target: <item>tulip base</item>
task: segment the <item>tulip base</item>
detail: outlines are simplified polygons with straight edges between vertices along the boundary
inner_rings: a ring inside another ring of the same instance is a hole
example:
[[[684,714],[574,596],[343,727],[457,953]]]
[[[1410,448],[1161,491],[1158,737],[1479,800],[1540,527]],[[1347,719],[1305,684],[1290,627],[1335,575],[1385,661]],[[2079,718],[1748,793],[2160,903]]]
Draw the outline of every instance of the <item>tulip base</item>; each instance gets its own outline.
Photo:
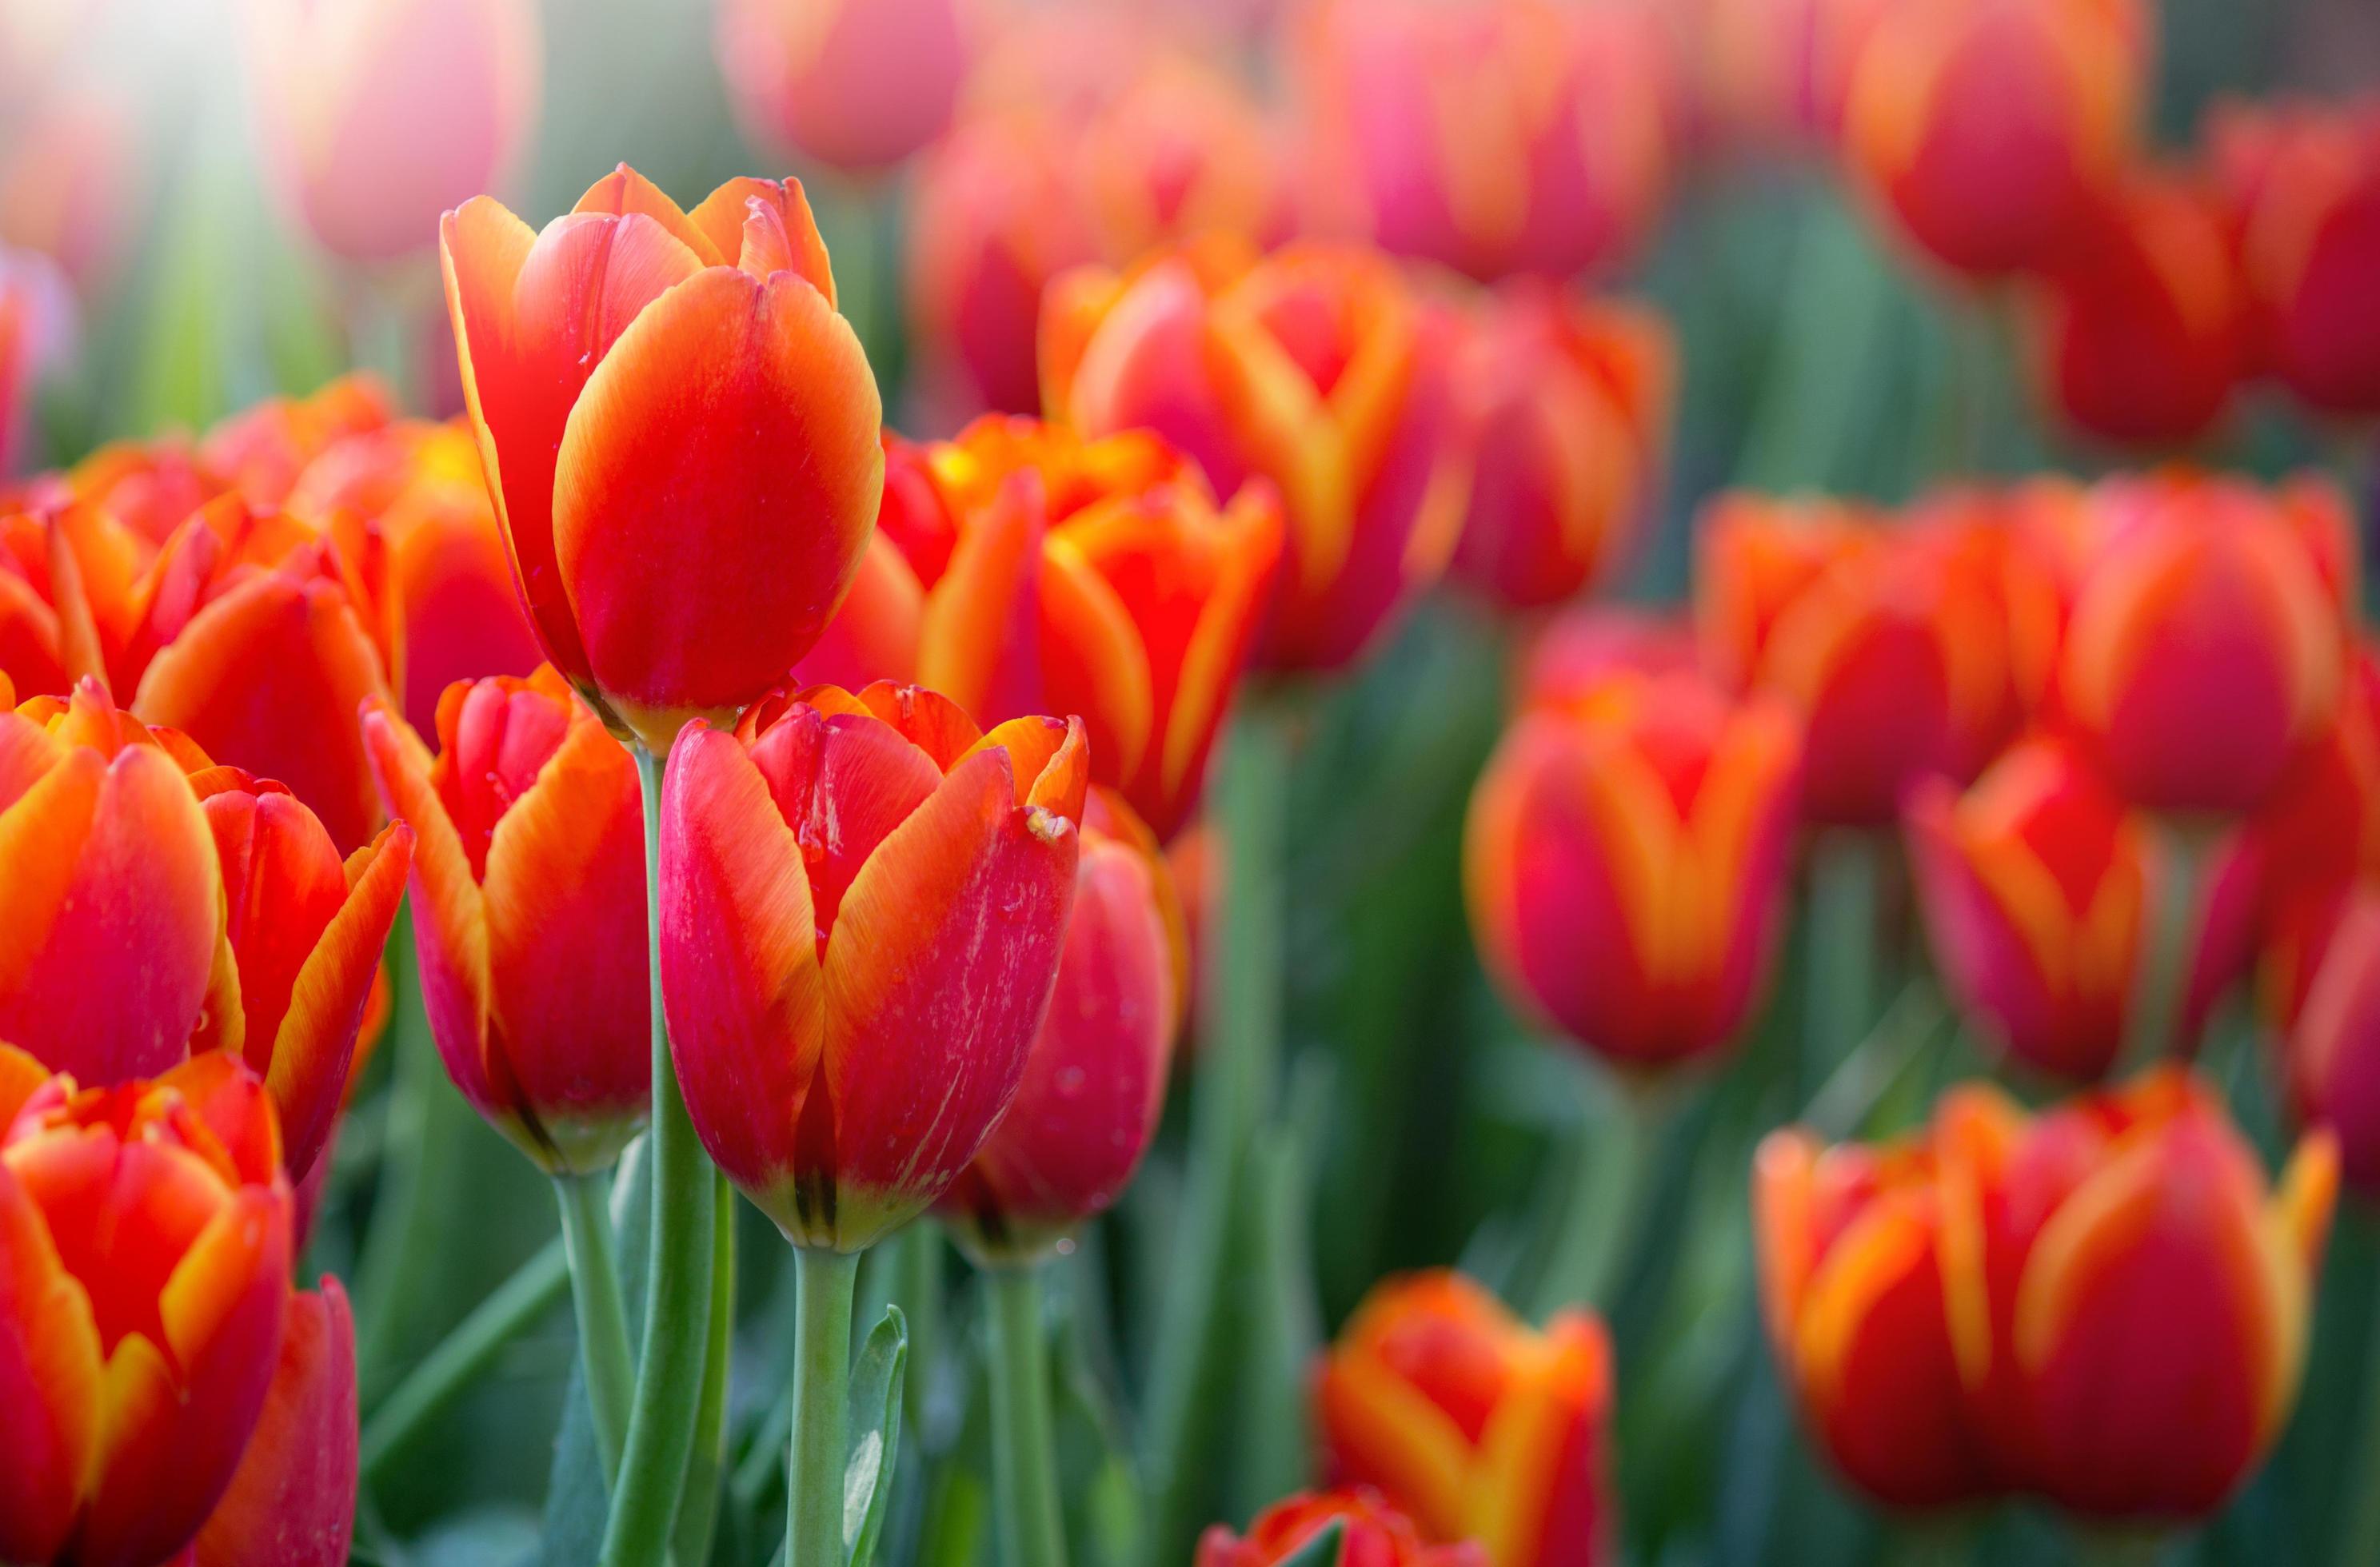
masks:
[[[860,1254],[803,1248],[795,1253],[797,1306],[792,1421],[789,1447],[786,1567],[841,1567],[844,1558],[843,1532],[853,1310]]]
[[[607,1486],[615,1484],[635,1386],[635,1371],[625,1306],[617,1270],[604,1182],[598,1175],[561,1173],[552,1177],[561,1213],[565,1254],[568,1263],[592,1427]]]
[[[1002,1549],[1009,1567],[1065,1567],[1066,1551],[1055,1464],[1039,1267],[994,1268],[985,1274],[994,1341],[990,1375],[995,1426],[994,1460]]]

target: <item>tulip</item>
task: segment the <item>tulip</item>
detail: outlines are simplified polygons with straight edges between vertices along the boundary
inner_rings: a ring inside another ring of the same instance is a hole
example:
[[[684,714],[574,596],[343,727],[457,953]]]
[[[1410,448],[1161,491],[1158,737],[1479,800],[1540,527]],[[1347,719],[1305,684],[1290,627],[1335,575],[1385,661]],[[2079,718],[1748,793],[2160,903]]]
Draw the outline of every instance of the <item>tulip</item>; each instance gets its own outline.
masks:
[[[85,502],[109,514],[154,547],[164,545],[201,505],[228,491],[228,485],[202,464],[188,439],[169,437],[145,442],[121,441],[98,448],[60,476],[36,498],[46,504]]]
[[[319,1292],[298,1292],[290,1296],[278,1361],[261,1415],[228,1488],[197,1538],[191,1567],[343,1567],[348,1559],[358,1480],[358,1425],[354,1328],[345,1292],[335,1278],[324,1275]]]
[[[1955,272],[1986,278],[2045,269],[2071,254],[2086,235],[2090,212],[2113,187],[2132,155],[2154,51],[2154,21],[2139,0],[1944,0],[1937,4],[1888,6],[1876,22],[1852,66],[1845,137],[1851,167],[1870,198],[1910,242]]]
[[[451,1078],[479,1113],[548,1174],[585,1174],[607,1168],[643,1124],[649,1108],[649,987],[641,806],[635,765],[551,669],[527,678],[493,677],[451,686],[438,706],[436,758],[383,698],[366,705],[361,729],[382,799],[419,836],[407,880],[430,1027]]]
[[[83,299],[103,298],[120,274],[137,218],[148,202],[126,194],[140,189],[140,126],[129,94],[115,87],[79,83],[48,84],[22,118],[12,123],[7,146],[0,151],[0,244],[45,255],[55,260]]]
[[[1146,426],[1189,455],[1219,495],[1235,494],[1248,478],[1269,478],[1282,498],[1289,549],[1262,660],[1277,669],[1332,669],[1354,661],[1441,571],[1454,546],[1472,478],[1450,372],[1455,327],[1451,315],[1416,298],[1384,259],[1365,251],[1301,244],[1255,262],[1221,245],[1163,259],[1123,277],[1080,271],[1053,283],[1043,319],[1042,366],[1053,419],[1094,438]]]
[[[23,1052],[0,1045],[0,1559],[20,1562],[74,1561],[80,1567],[148,1567],[181,1550],[197,1533],[231,1481],[268,1395],[289,1291],[290,1202],[271,1103],[262,1085],[231,1055],[211,1052],[154,1079],[84,1089],[67,1073],[53,1077]]]
[[[1615,264],[1635,249],[1652,224],[1666,193],[1672,156],[1667,58],[1650,14],[1621,7],[1569,7],[1541,0],[1507,0],[1475,7],[1338,0],[1313,7],[1300,33],[1294,61],[1316,147],[1318,221],[1325,229],[1362,235],[1392,253],[1438,262],[1486,281],[1522,271],[1562,277]]]
[[[1280,139],[1247,90],[1232,78],[1181,54],[1160,60],[1092,116],[1081,134],[1083,195],[1105,258],[1120,265],[1157,249],[1220,231],[1262,244],[1285,238],[1291,215]]]
[[[941,1199],[940,1212],[969,1254],[989,1266],[1034,1262],[1121,1197],[1156,1131],[1172,1045],[1182,1020],[1187,973],[1184,911],[1155,838],[1115,796],[1096,789],[1087,799],[1073,905],[1048,1012],[1033,1043],[1014,1102],[969,1166]]]
[[[1474,932],[1490,971],[1517,1006],[1619,1067],[1652,1070],[1713,1053],[1732,1042],[1767,985],[1779,933],[1802,749],[1791,716],[1770,701],[1738,706],[1696,675],[1614,672],[1572,710],[1524,713],[1504,737],[1473,796],[1464,841],[1465,880]]]
[[[394,416],[390,392],[375,379],[360,373],[334,379],[307,397],[272,397],[221,421],[208,431],[197,449],[198,463],[255,510],[269,511],[284,506],[303,469],[314,459],[345,438],[385,429]]]
[[[2330,727],[2339,705],[2345,658],[2343,585],[2351,579],[2352,531],[2343,500],[2325,485],[2301,480],[2267,493],[2238,481],[2173,474],[2104,482],[2086,500],[2070,569],[2070,607],[2053,700],[2060,720],[2118,790],[2137,805],[2161,812],[2237,814],[2259,807]]]
[[[879,501],[882,469],[878,394],[856,337],[834,309],[834,283],[800,186],[746,179],[723,184],[690,216],[625,165],[592,187],[573,212],[536,235],[497,202],[478,197],[442,221],[442,253],[469,412],[522,594],[546,655],[616,733],[660,755],[690,717],[727,720],[784,676],[824,628],[855,573]]]
[[[527,0],[375,0],[327,7],[305,0],[249,0],[249,52],[261,139],[282,198],[328,251],[353,263],[384,263],[427,248],[441,212],[504,182],[537,121],[540,50],[537,7]]]
[[[1809,729],[1806,810],[1817,823],[1862,826],[1888,825],[1912,785],[1936,773],[1969,778],[2017,728],[2026,645],[2054,634],[2032,623],[2055,621],[2046,582],[2036,597],[2022,590],[2009,547],[1987,524],[1949,515],[1936,526],[1890,529],[1874,513],[1831,502],[1783,503],[1738,493],[1714,502],[1700,533],[1694,615],[1707,662],[1725,683],[1776,694],[1802,712]]]
[[[265,1082],[277,1111],[291,1182],[302,1182],[322,1148],[344,1104],[360,1029],[411,862],[414,834],[403,822],[392,825],[344,862],[317,816],[283,786],[229,767],[212,767],[193,775],[221,865],[237,986],[205,1012],[191,1039],[192,1054],[219,1047],[237,1051]]]
[[[2368,98],[2332,111],[2287,104],[2270,112],[2234,104],[2218,110],[2209,129],[2213,160],[2231,196],[2240,233],[2241,261],[2262,363],[2310,405],[2330,415],[2363,416],[2380,413],[2380,312],[2374,311],[2365,281],[2380,253],[2380,99]]]
[[[1609,578],[1647,521],[1666,450],[1676,350],[1666,323],[1651,310],[1569,300],[1552,287],[1524,279],[1501,290],[1486,308],[1459,362],[1458,379],[1477,429],[1474,488],[1451,571],[1454,576],[1505,607],[1534,609],[1575,596]]]
[[[1278,1502],[1259,1515],[1244,1537],[1235,1537],[1224,1525],[1212,1525],[1199,1542],[1195,1567],[1272,1567],[1294,1560],[1335,1525],[1340,1531],[1337,1561],[1343,1567],[1488,1567],[1489,1560],[1475,1544],[1425,1545],[1410,1520],[1383,1502],[1376,1493],[1358,1489],[1299,1494]]]
[[[1912,793],[1906,817],[1910,858],[1938,968],[1958,1002],[1999,1049],[2034,1067],[2072,1079],[2099,1079],[2114,1067],[2131,1020],[2151,909],[2178,868],[2144,823],[2065,742],[2035,736],[2012,746],[1964,796],[1946,779],[1928,780]],[[2252,908],[2242,886],[2221,878],[2193,891],[2188,946],[2192,969],[2178,1041],[2156,1041],[2159,1047],[2188,1048],[2221,992],[2246,959]]]
[[[1897,0],[1712,0],[1698,28],[1706,88],[1725,127],[1760,150],[1779,139],[1792,138],[1832,148],[1841,133],[1853,68],[1869,32]]]
[[[1591,705],[1597,690],[1617,672],[1656,676],[1690,675],[1701,671],[1700,653],[1693,627],[1682,618],[1595,605],[1567,610],[1548,620],[1528,641],[1515,666],[1512,681],[1514,709],[1568,711]]]
[[[2290,1102],[2304,1125],[2325,1127],[2338,1140],[2345,1179],[2366,1198],[2380,1192],[2380,893],[2360,886],[2341,893],[2340,905],[2310,964],[2310,979],[2287,1040],[2285,1061]]]
[[[2085,433],[2122,444],[2186,443],[2204,436],[2224,416],[2245,365],[2245,302],[2225,219],[2211,191],[2180,175],[2134,175],[2091,222],[2092,239],[2048,281],[2032,323],[2052,404],[2070,424]]]
[[[692,729],[670,771],[663,799],[662,962],[674,1057],[695,1127],[721,1169],[799,1247],[855,1252],[924,1209],[958,1177],[1014,1096],[1056,973],[1075,879],[1087,758],[1080,723],[1016,718],[982,736],[955,705],[931,692],[880,683],[856,694],[819,687],[757,705],[735,729]]]
[[[2380,880],[2380,652],[2366,646],[2357,649],[2338,720],[2305,761],[2287,778],[2272,802],[2238,834],[2237,855],[2253,869],[2257,890],[2257,934],[2262,942],[2260,987],[2266,1015],[2277,1034],[2295,1031],[2325,947],[2360,883]]]
[[[1523,1324],[1487,1291],[1461,1274],[1440,1271],[1392,1279],[1376,1287],[1352,1317],[1318,1372],[1317,1406],[1333,1481],[1376,1487],[1435,1540],[1475,1540],[1493,1567],[1586,1567],[1616,1560],[1615,1506],[1609,1482],[1612,1381],[1611,1349],[1600,1321],[1584,1312],[1559,1312],[1540,1333]]]
[[[158,1075],[180,1062],[215,982],[226,926],[225,898],[208,816],[184,775],[206,760],[177,735],[152,733],[116,712],[94,684],[85,682],[67,702],[40,696],[0,717],[0,1038],[35,1044],[48,1067],[98,1086]]]
[[[949,124],[969,64],[967,18],[960,0],[724,0],[717,14],[716,54],[738,117],[751,139],[764,145],[783,145],[850,176],[880,174],[937,139]]]
[[[107,679],[109,655],[122,644],[136,610],[137,585],[150,554],[144,542],[104,512],[81,502],[68,502],[34,512],[0,517],[0,668],[22,693],[63,695],[83,678]]]

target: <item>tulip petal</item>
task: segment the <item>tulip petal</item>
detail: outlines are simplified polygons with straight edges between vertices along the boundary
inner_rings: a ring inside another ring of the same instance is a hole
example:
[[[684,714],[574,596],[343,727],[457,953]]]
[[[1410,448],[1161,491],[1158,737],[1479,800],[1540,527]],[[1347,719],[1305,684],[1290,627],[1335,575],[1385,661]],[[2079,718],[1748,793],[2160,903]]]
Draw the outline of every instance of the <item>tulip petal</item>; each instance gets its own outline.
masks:
[[[99,1334],[85,1291],[64,1269],[42,1212],[5,1163],[0,1163],[0,1450],[9,1456],[0,1466],[0,1561],[48,1562],[64,1551],[79,1511],[82,1488],[96,1450],[103,1362]]]
[[[737,177],[720,186],[688,216],[703,231],[726,262],[762,279],[778,271],[791,271],[811,283],[832,307],[838,303],[827,249],[800,182]]]
[[[358,1414],[354,1330],[346,1295],[336,1279],[325,1275],[319,1293],[298,1293],[290,1301],[276,1368],[259,1422],[228,1488],[199,1536],[194,1567],[338,1567],[347,1560],[358,1487]]]

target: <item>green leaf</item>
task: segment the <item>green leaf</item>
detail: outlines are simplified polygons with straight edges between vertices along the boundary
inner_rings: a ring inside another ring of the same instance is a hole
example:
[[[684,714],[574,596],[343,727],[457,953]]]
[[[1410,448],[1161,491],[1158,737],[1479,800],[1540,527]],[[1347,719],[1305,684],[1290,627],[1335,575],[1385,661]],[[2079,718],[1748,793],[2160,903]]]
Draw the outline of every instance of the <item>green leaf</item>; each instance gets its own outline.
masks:
[[[903,1387],[908,1344],[905,1319],[898,1307],[892,1305],[864,1344],[852,1370],[849,1392],[849,1454],[845,1467],[844,1536],[850,1567],[868,1567],[888,1512],[901,1434]]]
[[[1342,1559],[1343,1541],[1343,1523],[1334,1519],[1296,1550],[1281,1560],[1280,1567],[1339,1567]]]

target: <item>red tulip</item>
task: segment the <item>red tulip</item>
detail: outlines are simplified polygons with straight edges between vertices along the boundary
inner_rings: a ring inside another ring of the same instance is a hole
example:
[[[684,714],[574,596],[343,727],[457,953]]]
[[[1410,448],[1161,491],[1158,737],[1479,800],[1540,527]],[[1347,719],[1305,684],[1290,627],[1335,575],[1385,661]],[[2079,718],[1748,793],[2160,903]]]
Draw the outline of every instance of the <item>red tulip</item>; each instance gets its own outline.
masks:
[[[358,1481],[358,1425],[354,1328],[345,1292],[335,1278],[324,1275],[319,1290],[291,1296],[276,1369],[259,1421],[227,1489],[196,1540],[190,1567],[342,1567],[348,1560]]]
[[[478,197],[443,220],[442,252],[468,406],[523,596],[547,656],[614,730],[662,753],[691,716],[728,718],[782,679],[823,629],[855,573],[880,494],[878,392],[855,333],[837,313],[826,253],[797,183],[731,180],[689,215],[625,165],[590,188],[574,211],[537,234],[492,199]]]
[[[1243,1538],[1220,1525],[1211,1525],[1200,1541],[1194,1567],[1276,1567],[1310,1546],[1335,1524],[1341,1530],[1338,1561],[1342,1567],[1489,1567],[1489,1559],[1475,1545],[1427,1546],[1422,1541],[1411,1521],[1366,1489],[1301,1493],[1275,1504],[1257,1517]]]
[[[1081,724],[1023,717],[981,735],[955,705],[929,692],[881,683],[855,695],[826,686],[771,699],[748,711],[735,730],[690,728],[670,768],[662,800],[662,965],[674,1057],[695,1128],[719,1167],[797,1245],[856,1252],[931,1204],[972,1160],[1017,1091],[1058,966],[1075,881],[1087,759]]]
[[[948,125],[969,64],[967,18],[960,0],[724,0],[717,14],[716,52],[739,118],[756,142],[785,146],[846,175],[871,175],[891,167],[935,140]]]

